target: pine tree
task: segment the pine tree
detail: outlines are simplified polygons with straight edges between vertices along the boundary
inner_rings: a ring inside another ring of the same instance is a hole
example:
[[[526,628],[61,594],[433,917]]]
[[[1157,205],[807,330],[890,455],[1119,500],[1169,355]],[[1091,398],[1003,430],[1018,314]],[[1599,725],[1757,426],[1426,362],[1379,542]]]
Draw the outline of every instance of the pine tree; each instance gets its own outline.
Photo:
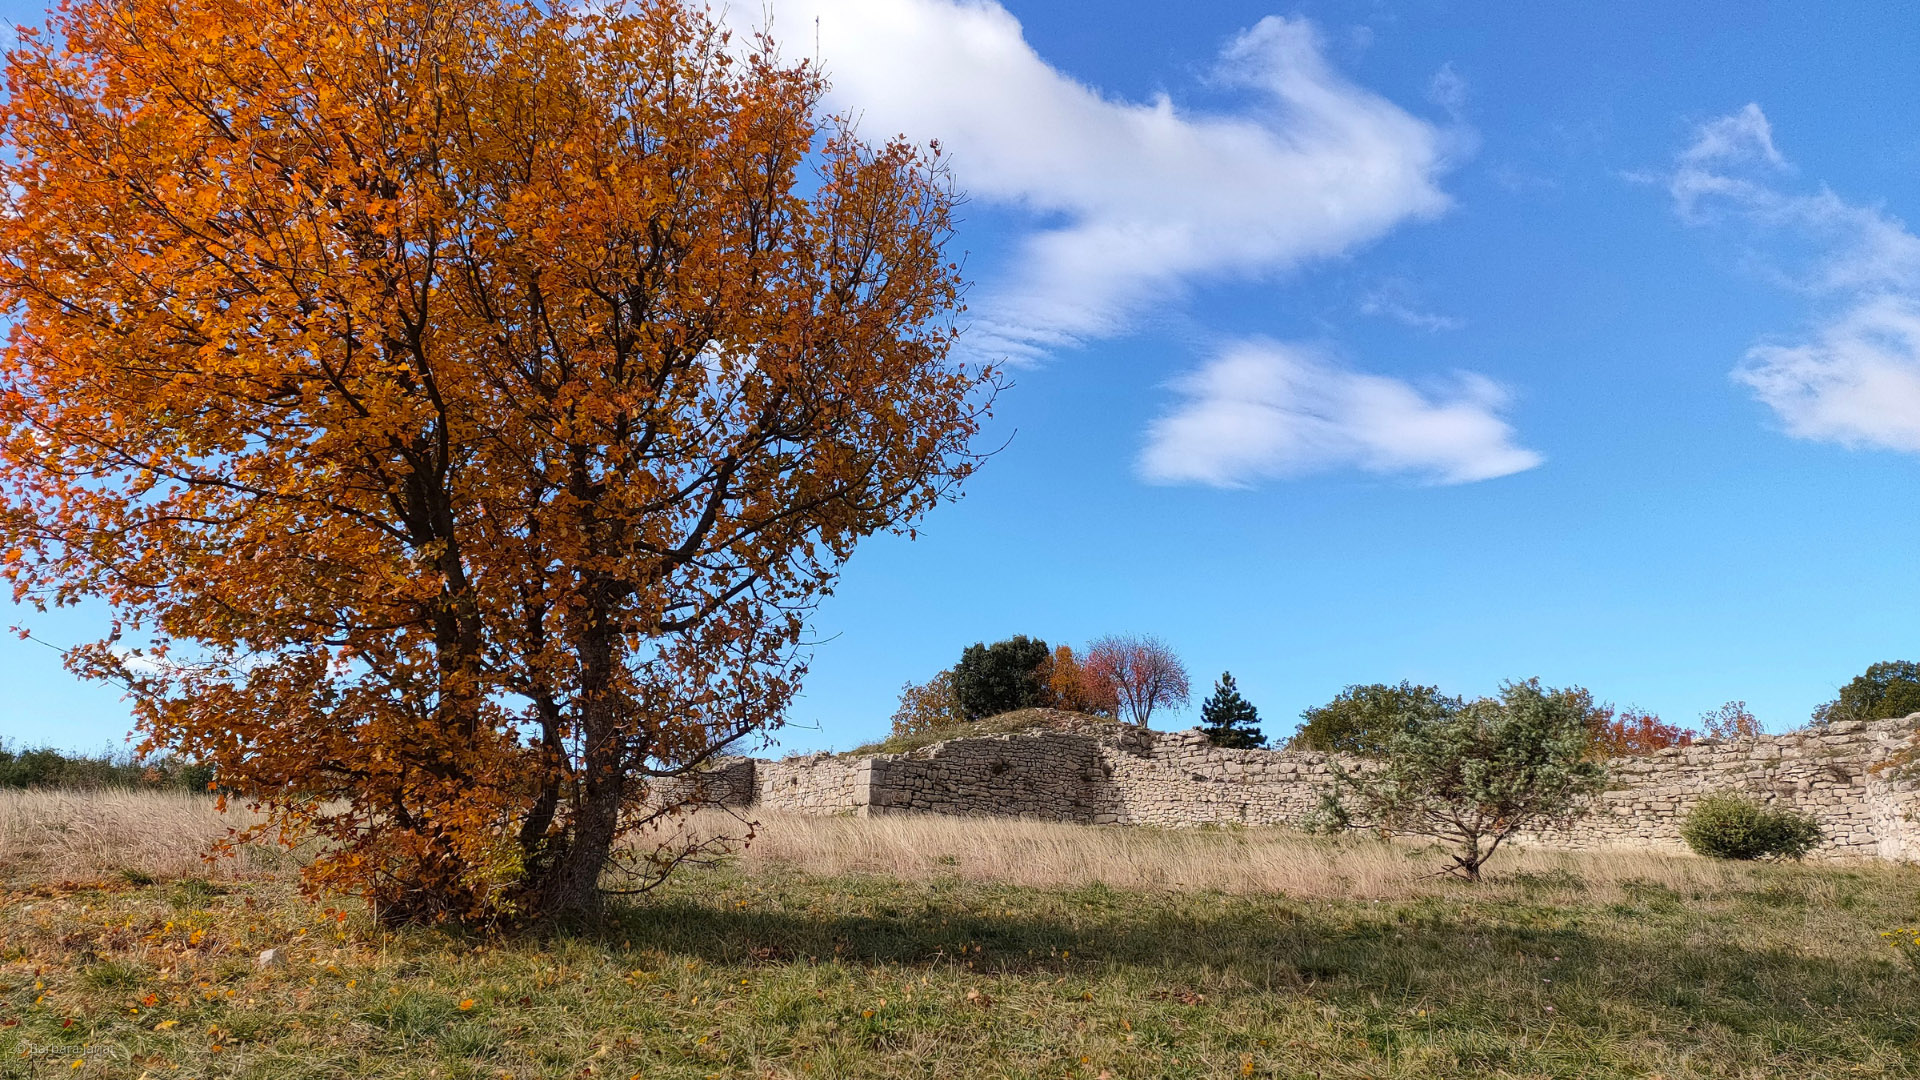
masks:
[[[1233,677],[1229,672],[1222,674],[1212,694],[1202,705],[1200,729],[1215,746],[1236,749],[1259,749],[1267,747],[1267,739],[1260,731],[1257,709],[1240,695]]]

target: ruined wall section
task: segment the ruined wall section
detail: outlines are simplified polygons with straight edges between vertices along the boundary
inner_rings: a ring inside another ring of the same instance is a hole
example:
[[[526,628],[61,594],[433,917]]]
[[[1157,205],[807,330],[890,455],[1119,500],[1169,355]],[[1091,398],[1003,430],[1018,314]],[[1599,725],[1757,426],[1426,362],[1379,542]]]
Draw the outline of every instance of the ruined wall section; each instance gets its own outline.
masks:
[[[1050,731],[956,739],[901,754],[856,758],[819,754],[755,764],[750,784],[731,776],[726,790],[750,788],[761,806],[802,813],[926,813],[1009,816],[1087,823],[1185,827],[1211,825],[1305,825],[1330,781],[1331,756],[1312,752],[1227,750],[1213,747],[1197,730],[1167,734],[1103,722]],[[1568,831],[1534,838],[1539,843],[1567,847],[1622,846],[1681,849],[1680,824],[1699,797],[1716,792],[1740,792],[1813,814],[1827,832],[1826,853],[1920,860],[1920,776],[1882,767],[1893,753],[1912,744],[1920,714],[1900,720],[1841,722],[1789,734],[1734,741],[1711,741],[1614,762],[1608,787],[1589,812]]]
[[[958,815],[1010,816],[1073,822],[1097,821],[1101,794],[1108,781],[1099,740],[1081,734],[1038,732],[1026,735],[1002,735],[948,741],[903,754],[871,758],[869,805],[871,812],[916,811]]]
[[[1907,744],[1914,726],[1911,720],[1840,722],[1788,734],[1733,741],[1708,741],[1613,762],[1606,791],[1563,841],[1571,846],[1632,846],[1683,849],[1679,827],[1700,797],[1721,792],[1743,792],[1767,804],[1793,808],[1815,817],[1828,835],[1822,847],[1828,854],[1878,856],[1890,845],[1898,851],[1911,828],[1897,783],[1880,768],[1894,750]]]
[[[1197,730],[1163,734],[1132,729],[1103,744],[1110,790],[1103,794],[1104,808],[1094,821],[1175,827],[1209,825],[1304,825],[1319,805],[1320,795],[1330,782],[1329,755],[1310,752],[1217,749]]]
[[[874,759],[847,757],[824,752],[772,761],[756,761],[753,789],[755,802],[770,809],[806,814],[830,814],[864,812],[870,800],[868,779]]]

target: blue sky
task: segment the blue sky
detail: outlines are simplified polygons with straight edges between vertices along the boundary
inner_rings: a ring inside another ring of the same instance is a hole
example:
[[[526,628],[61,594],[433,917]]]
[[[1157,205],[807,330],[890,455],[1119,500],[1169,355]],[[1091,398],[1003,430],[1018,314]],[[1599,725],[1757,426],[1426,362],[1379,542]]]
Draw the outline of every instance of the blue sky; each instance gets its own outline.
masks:
[[[1471,5],[1442,3],[1168,4],[953,3],[948,0],[774,0],[775,30],[795,53],[819,52],[866,135],[942,139],[969,200],[958,240],[974,283],[968,348],[1014,363],[988,442],[1008,440],[956,504],[935,511],[915,541],[877,537],[860,550],[818,617],[813,670],[782,747],[844,747],[883,734],[900,685],[948,666],[967,643],[1024,633],[1075,645],[1104,632],[1157,633],[1177,648],[1201,685],[1230,669],[1274,735],[1348,683],[1413,679],[1471,695],[1532,674],[1685,723],[1727,699],[1744,698],[1771,730],[1795,725],[1868,662],[1919,656],[1914,545],[1920,533],[1920,225],[1920,21],[1869,5]],[[113,690],[76,685],[42,644],[0,642],[0,736],[72,747],[100,747],[129,727]],[[66,645],[95,635],[100,612],[29,618],[37,637]]]

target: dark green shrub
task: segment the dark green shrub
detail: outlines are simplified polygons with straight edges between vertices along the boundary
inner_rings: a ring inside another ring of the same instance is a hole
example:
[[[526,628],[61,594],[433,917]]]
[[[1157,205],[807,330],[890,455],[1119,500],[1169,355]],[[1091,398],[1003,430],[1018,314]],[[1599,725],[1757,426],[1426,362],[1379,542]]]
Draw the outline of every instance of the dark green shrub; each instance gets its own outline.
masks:
[[[1835,700],[1822,705],[1814,711],[1814,722],[1861,721],[1903,717],[1920,711],[1920,664],[1912,661],[1888,661],[1874,664],[1841,688]]]
[[[1791,809],[1766,807],[1753,798],[1735,794],[1714,794],[1701,799],[1689,813],[1682,826],[1682,838],[1695,853],[1714,858],[1745,860],[1769,858],[1801,858],[1818,844],[1824,835],[1819,825],[1807,815]]]
[[[132,786],[138,782],[139,772],[130,762],[116,761],[109,756],[71,755],[46,747],[13,750],[0,746],[0,788],[94,788],[108,786]]]
[[[1017,635],[991,645],[977,643],[965,649],[960,660],[952,669],[951,684],[953,695],[966,720],[976,720],[1038,705],[1044,700],[1046,688],[1039,674],[1043,663],[1050,659],[1050,651],[1045,641]]]
[[[213,766],[205,764],[184,764],[177,766],[171,778],[175,785],[189,791],[198,792],[215,790],[215,771]]]
[[[199,792],[211,790],[215,775],[211,766],[195,764],[171,756],[141,760],[126,751],[92,755],[68,753],[47,747],[15,748],[0,741],[0,788],[91,789],[110,787],[168,788]]]

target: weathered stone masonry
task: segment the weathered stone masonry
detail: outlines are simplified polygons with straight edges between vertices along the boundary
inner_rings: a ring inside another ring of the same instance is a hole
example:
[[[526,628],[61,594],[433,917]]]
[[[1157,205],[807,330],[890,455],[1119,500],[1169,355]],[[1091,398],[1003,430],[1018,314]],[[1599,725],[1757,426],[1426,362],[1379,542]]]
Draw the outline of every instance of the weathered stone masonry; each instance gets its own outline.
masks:
[[[732,759],[714,773],[706,786],[726,803],[813,814],[917,812],[1025,817],[1096,824],[1203,825],[1300,825],[1313,811],[1328,780],[1329,755],[1311,752],[1226,750],[1213,747],[1196,731],[1162,733],[1117,725],[1080,723],[1064,730],[950,740],[907,753],[859,757],[819,754],[776,761]],[[1920,715],[1899,720],[1844,722],[1753,740],[1711,741],[1614,762],[1607,791],[1569,833],[1538,839],[1559,845],[1680,848],[1679,824],[1695,801],[1710,792],[1737,791],[1812,813],[1827,830],[1826,853],[1920,861],[1920,782],[1876,766],[1912,742]]]

